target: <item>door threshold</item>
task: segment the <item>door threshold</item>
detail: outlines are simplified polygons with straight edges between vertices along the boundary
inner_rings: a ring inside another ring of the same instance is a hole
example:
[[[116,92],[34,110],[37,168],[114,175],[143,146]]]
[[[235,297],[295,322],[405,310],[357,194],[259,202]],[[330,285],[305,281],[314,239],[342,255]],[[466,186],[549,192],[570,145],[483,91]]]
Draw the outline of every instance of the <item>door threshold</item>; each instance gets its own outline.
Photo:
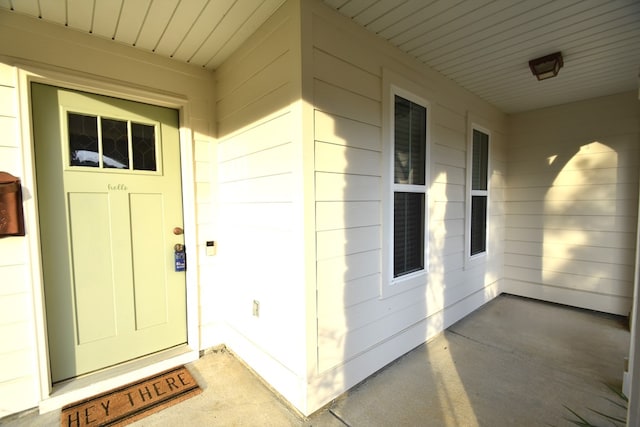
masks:
[[[197,360],[199,356],[199,351],[194,350],[185,344],[162,351],[92,373],[58,383],[52,386],[49,397],[42,400],[39,405],[39,412],[44,413],[59,409],[68,404],[85,399],[172,368]]]

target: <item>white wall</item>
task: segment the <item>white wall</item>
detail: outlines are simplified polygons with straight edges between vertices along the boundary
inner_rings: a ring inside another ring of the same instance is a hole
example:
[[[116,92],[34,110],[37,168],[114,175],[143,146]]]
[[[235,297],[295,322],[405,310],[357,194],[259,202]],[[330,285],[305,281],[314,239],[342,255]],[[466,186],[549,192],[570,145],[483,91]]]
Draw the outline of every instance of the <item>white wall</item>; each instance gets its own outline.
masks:
[[[37,393],[35,322],[33,310],[33,296],[29,278],[30,273],[27,256],[28,248],[26,239],[22,237],[5,237],[0,240],[0,343],[0,417],[15,411],[35,406],[38,400]],[[0,141],[0,171],[8,172],[17,177],[24,177],[24,170],[22,163],[19,135],[20,122],[18,105],[16,101],[17,72],[15,68],[0,63],[0,134],[4,136]],[[29,198],[28,190],[24,197]]]
[[[5,11],[0,11],[0,39],[4,40],[0,47],[0,169],[22,178],[24,188],[27,237],[0,238],[0,417],[38,405],[48,387],[48,378],[40,376],[40,366],[46,365],[46,347],[44,343],[44,323],[41,281],[36,267],[38,260],[35,185],[29,135],[29,109],[26,83],[26,74],[47,76],[42,82],[55,76],[55,82],[72,82],[79,87],[90,89],[92,84],[106,92],[147,99],[159,99],[170,104],[177,99],[186,106],[182,113],[183,135],[193,139],[186,142],[184,152],[193,163],[185,168],[184,196],[189,203],[185,206],[187,237],[190,248],[190,265],[198,266],[205,239],[215,236],[213,221],[202,214],[210,209],[212,174],[210,164],[210,145],[214,128],[211,99],[213,78],[212,73],[101,39]],[[216,281],[205,267],[212,260],[203,258],[201,278],[203,295]],[[189,297],[192,302],[199,295],[196,280],[191,280],[192,287]],[[212,312],[205,301],[202,313]],[[208,314],[202,323],[215,322]],[[197,279],[196,268],[187,273]],[[198,231],[194,233],[194,222],[198,223]],[[198,322],[193,333],[198,336]],[[197,316],[196,309],[189,316]],[[207,337],[208,342],[216,339]]]
[[[308,414],[504,291],[615,312],[629,308],[638,188],[638,106],[626,94],[508,117],[427,67],[423,66],[317,1],[289,1],[213,74],[134,49],[1,11],[0,39],[16,41],[0,46],[0,169],[24,178],[28,224],[35,225],[33,161],[23,129],[28,128],[28,106],[20,106],[19,70],[51,69],[56,75],[132,92],[183,97],[189,101],[182,121],[192,137],[193,175],[184,186],[196,204],[184,207],[195,220],[190,265],[195,265],[197,311],[201,348],[225,343],[301,411]],[[429,274],[411,286],[392,289],[385,275],[389,203],[386,191],[389,175],[385,151],[389,148],[388,103],[391,83],[428,101],[429,139],[428,225]],[[26,237],[0,238],[0,416],[37,405],[42,396],[38,365],[43,357],[36,332],[42,331],[41,282],[33,270],[34,227]],[[487,256],[470,263],[465,255],[468,145],[472,123],[491,132],[489,235]],[[218,256],[203,256],[205,240],[216,240]],[[254,301],[259,303],[259,316],[252,315]]]
[[[225,315],[230,327],[225,343],[303,413],[311,412],[498,294],[503,254],[503,179],[505,167],[506,116],[426,67],[422,67],[318,2],[287,2],[245,45],[216,71],[217,155],[219,190],[216,201],[221,229],[218,257]],[[424,283],[381,300],[383,287],[381,256],[384,230],[382,184],[387,172],[382,166],[384,146],[383,102],[389,75],[406,81],[431,103],[430,210],[430,262],[433,270]],[[490,256],[475,265],[464,265],[466,140],[471,120],[492,131]],[[260,302],[260,316],[252,316],[253,300]]]
[[[504,222],[503,193],[506,158],[506,116],[428,68],[416,63],[348,20],[316,2],[309,2],[310,25],[306,27],[313,46],[307,78],[312,79],[315,163],[317,303],[317,369],[310,382],[309,409],[315,409],[445,328],[498,294],[502,270]],[[391,209],[385,193],[390,171],[384,151],[390,144],[386,103],[389,99],[391,83],[427,101],[430,138],[429,167],[430,171],[428,216],[430,273],[420,282],[397,291],[385,277],[385,246],[393,244],[385,235],[391,224],[385,221],[385,210]],[[489,255],[478,263],[466,265],[464,251],[467,147],[471,120],[492,131]]]
[[[275,13],[247,42],[216,70],[216,104],[218,133],[217,148],[217,171],[219,184],[217,198],[218,213],[221,229],[218,256],[220,277],[222,284],[218,298],[224,301],[223,314],[229,328],[225,343],[281,394],[299,408],[304,407],[306,372],[306,347],[303,212],[301,129],[299,19],[298,2],[289,2]],[[254,300],[259,306],[259,313],[254,315]]]
[[[636,241],[640,128],[640,108],[635,91],[515,115],[510,118],[505,271],[505,290],[515,294],[627,316],[631,307]]]

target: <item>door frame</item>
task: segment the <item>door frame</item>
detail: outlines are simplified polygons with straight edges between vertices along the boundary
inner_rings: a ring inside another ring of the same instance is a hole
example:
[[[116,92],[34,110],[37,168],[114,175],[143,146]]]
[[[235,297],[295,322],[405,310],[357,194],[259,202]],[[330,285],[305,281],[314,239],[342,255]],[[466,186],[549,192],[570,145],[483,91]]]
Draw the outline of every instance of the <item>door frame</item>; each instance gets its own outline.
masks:
[[[194,164],[193,159],[193,134],[188,124],[190,120],[190,105],[186,96],[170,93],[164,93],[156,89],[129,85],[125,82],[112,80],[30,63],[15,64],[18,70],[19,113],[24,164],[24,187],[32,189],[34,194],[26,195],[24,203],[25,221],[28,229],[34,231],[27,234],[28,256],[31,278],[35,317],[34,321],[37,361],[37,381],[40,385],[40,413],[60,408],[67,404],[185,363],[198,359],[200,346],[198,315],[199,306],[196,268],[186,270],[187,325],[187,345],[110,368],[53,386],[51,380],[48,350],[40,237],[38,203],[35,168],[34,143],[32,132],[31,97],[31,82],[42,83],[66,89],[78,90],[176,109],[179,114],[180,161],[182,186],[184,233],[185,245],[190,255],[190,265],[198,266],[197,255]]]

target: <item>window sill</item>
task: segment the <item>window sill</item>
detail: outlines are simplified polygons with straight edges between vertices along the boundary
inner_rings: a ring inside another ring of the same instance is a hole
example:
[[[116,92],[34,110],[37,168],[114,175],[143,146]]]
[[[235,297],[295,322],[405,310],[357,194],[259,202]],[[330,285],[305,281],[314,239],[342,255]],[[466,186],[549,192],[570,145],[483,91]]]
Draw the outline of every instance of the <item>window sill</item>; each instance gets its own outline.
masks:
[[[380,299],[385,299],[399,294],[420,286],[426,286],[427,280],[427,270],[423,270],[415,272],[392,279],[389,283],[383,283],[381,288]]]
[[[466,270],[485,264],[487,259],[487,253],[486,251],[475,255],[466,257],[464,265],[464,269]]]

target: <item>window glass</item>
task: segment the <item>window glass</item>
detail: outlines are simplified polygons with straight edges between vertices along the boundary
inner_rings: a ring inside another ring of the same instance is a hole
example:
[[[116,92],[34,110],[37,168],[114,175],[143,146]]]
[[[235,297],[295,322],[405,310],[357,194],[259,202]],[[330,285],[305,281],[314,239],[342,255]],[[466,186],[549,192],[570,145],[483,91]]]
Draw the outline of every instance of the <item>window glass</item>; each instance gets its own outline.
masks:
[[[486,223],[487,201],[487,196],[472,196],[471,211],[471,255],[475,255],[486,251]]]
[[[396,95],[395,100],[395,127],[394,131],[395,153],[395,165],[394,182],[401,184],[425,185],[425,152],[426,130],[426,108]]]
[[[101,130],[103,154],[102,158],[104,168],[129,169],[128,134],[128,127],[126,121],[103,118],[101,120]]]
[[[472,190],[487,190],[487,175],[488,153],[488,140],[489,136],[486,134],[474,129],[473,134],[472,161]]]
[[[155,126],[136,123],[132,123],[132,139],[133,161],[133,168],[136,170],[156,171],[155,137]]]
[[[470,191],[471,195],[470,220],[470,248],[469,255],[473,256],[487,251],[487,219],[488,197],[488,167],[489,135],[476,129],[473,129],[473,137],[471,147],[471,187]]]
[[[69,145],[70,166],[76,166],[93,167],[103,169],[116,169],[144,171],[158,171],[156,147],[156,125],[145,124],[99,116],[94,116],[69,112],[67,118]]]
[[[426,189],[425,185],[426,167],[426,108],[399,96],[395,96],[394,109],[394,217],[393,232],[394,236],[393,275],[397,277],[425,269],[425,209]]]
[[[424,269],[424,213],[425,197],[424,193],[412,193],[396,192],[394,195],[394,277]]]
[[[98,117],[73,113],[68,113],[68,123],[70,166],[99,167],[99,162],[97,118]]]

